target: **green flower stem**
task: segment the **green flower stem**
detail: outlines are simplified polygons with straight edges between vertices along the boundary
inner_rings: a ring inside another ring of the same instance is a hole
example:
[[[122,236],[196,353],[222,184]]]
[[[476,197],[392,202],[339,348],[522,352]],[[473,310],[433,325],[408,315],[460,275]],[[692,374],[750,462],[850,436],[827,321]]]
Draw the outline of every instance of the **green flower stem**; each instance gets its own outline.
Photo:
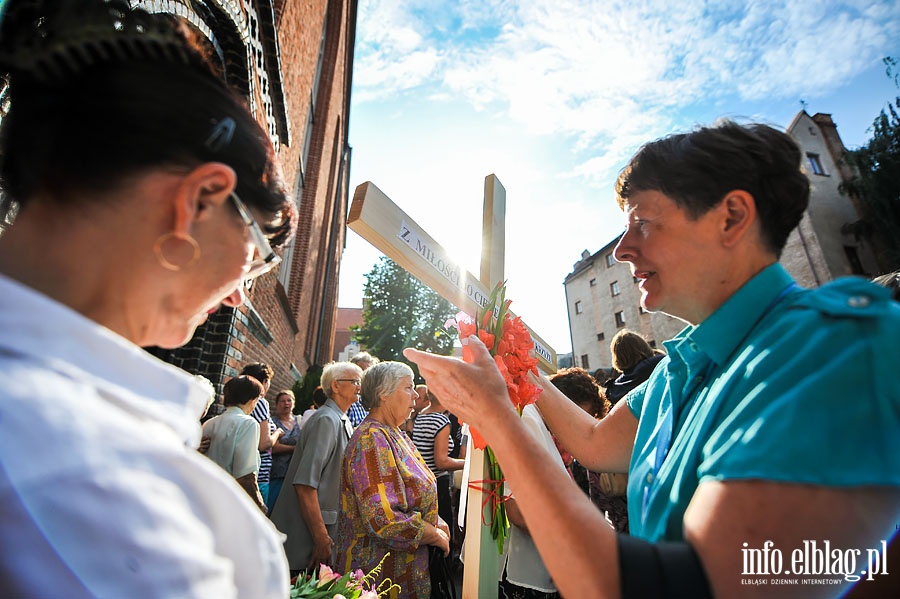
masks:
[[[487,491],[490,495],[490,508],[491,517],[490,526],[492,537],[497,543],[498,553],[502,554],[506,538],[508,537],[510,524],[507,516],[503,494],[504,488],[504,476],[500,465],[490,447],[485,447],[485,457],[488,463],[489,481]]]

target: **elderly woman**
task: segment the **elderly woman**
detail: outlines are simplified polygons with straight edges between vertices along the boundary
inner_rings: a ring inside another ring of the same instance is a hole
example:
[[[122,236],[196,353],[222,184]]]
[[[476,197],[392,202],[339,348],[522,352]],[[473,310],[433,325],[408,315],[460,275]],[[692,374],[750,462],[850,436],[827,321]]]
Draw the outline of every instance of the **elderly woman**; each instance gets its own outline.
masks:
[[[0,178],[4,200],[16,206],[15,222],[0,235],[0,369],[12,383],[0,390],[0,546],[11,548],[0,556],[5,596],[123,596],[286,597],[288,573],[279,536],[230,475],[194,450],[200,438],[200,420],[209,392],[190,375],[149,355],[142,346],[176,347],[190,340],[196,328],[220,307],[238,308],[245,283],[278,263],[274,250],[290,235],[294,217],[269,139],[239,96],[210,70],[192,33],[174,17],[132,10],[127,2],[8,2],[0,27],[0,71],[8,75],[9,110],[0,128]],[[35,423],[40,422],[41,443],[34,444]]]
[[[365,371],[361,393],[368,415],[354,432],[344,457],[341,479],[341,494],[344,516],[338,524],[338,565],[347,570],[360,568],[367,572],[389,553],[382,573],[402,588],[401,598],[426,599],[431,595],[427,545],[438,546],[446,556],[449,552],[449,532],[446,524],[439,518],[435,477],[411,442],[399,428],[408,418],[416,396],[412,371],[406,364],[388,361],[375,364]]]
[[[206,455],[237,480],[263,513],[268,513],[257,483],[260,464],[260,456],[257,448],[259,440],[259,428],[255,419],[249,416],[264,392],[263,386],[251,376],[238,376],[228,381],[223,388],[223,404],[226,411],[203,424],[202,431],[203,438],[209,438],[210,442]]]
[[[288,467],[300,433],[300,418],[294,414],[295,398],[293,391],[288,388],[278,393],[275,400],[275,412],[271,419],[274,424],[283,433],[272,448],[272,462],[270,472],[269,491],[266,501],[269,510],[273,509],[283,484]]]

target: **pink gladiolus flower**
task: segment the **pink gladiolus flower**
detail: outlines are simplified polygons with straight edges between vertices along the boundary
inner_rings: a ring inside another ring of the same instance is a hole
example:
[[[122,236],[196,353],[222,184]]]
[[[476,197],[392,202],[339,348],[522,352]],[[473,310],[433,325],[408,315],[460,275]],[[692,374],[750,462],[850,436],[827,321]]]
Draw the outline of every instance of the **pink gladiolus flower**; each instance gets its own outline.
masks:
[[[329,583],[334,580],[342,578],[340,577],[342,576],[336,573],[328,566],[324,564],[320,564],[319,575],[319,580],[316,587],[321,587]]]

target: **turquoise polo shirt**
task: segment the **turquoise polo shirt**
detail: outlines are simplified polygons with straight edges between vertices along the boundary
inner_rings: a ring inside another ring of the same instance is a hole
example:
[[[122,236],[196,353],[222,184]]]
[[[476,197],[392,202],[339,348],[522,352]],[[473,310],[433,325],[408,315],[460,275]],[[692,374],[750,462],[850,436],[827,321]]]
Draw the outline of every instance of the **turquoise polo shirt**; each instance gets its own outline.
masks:
[[[865,485],[900,486],[900,304],[891,300],[889,291],[859,278],[842,278],[813,291],[799,288],[779,263],[761,271],[698,326],[689,326],[664,345],[668,354],[645,383],[627,396],[627,403],[639,422],[631,463],[628,491],[629,524],[632,535],[651,541],[683,541],[683,515],[701,481],[754,479],[842,487]],[[666,410],[671,410],[671,443],[665,443]]]

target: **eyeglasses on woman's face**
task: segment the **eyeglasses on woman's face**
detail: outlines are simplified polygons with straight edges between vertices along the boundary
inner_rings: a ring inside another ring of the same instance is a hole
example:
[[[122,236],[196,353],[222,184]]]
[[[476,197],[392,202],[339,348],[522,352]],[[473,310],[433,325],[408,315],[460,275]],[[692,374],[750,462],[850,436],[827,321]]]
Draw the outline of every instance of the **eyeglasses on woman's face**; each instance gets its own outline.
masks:
[[[361,387],[361,380],[359,379],[337,379],[338,382],[348,382],[353,384],[357,387]]]
[[[230,197],[244,224],[248,227],[251,239],[256,249],[254,258],[248,264],[244,280],[254,279],[271,270],[283,260],[272,249],[263,231],[236,193],[232,192]]]

